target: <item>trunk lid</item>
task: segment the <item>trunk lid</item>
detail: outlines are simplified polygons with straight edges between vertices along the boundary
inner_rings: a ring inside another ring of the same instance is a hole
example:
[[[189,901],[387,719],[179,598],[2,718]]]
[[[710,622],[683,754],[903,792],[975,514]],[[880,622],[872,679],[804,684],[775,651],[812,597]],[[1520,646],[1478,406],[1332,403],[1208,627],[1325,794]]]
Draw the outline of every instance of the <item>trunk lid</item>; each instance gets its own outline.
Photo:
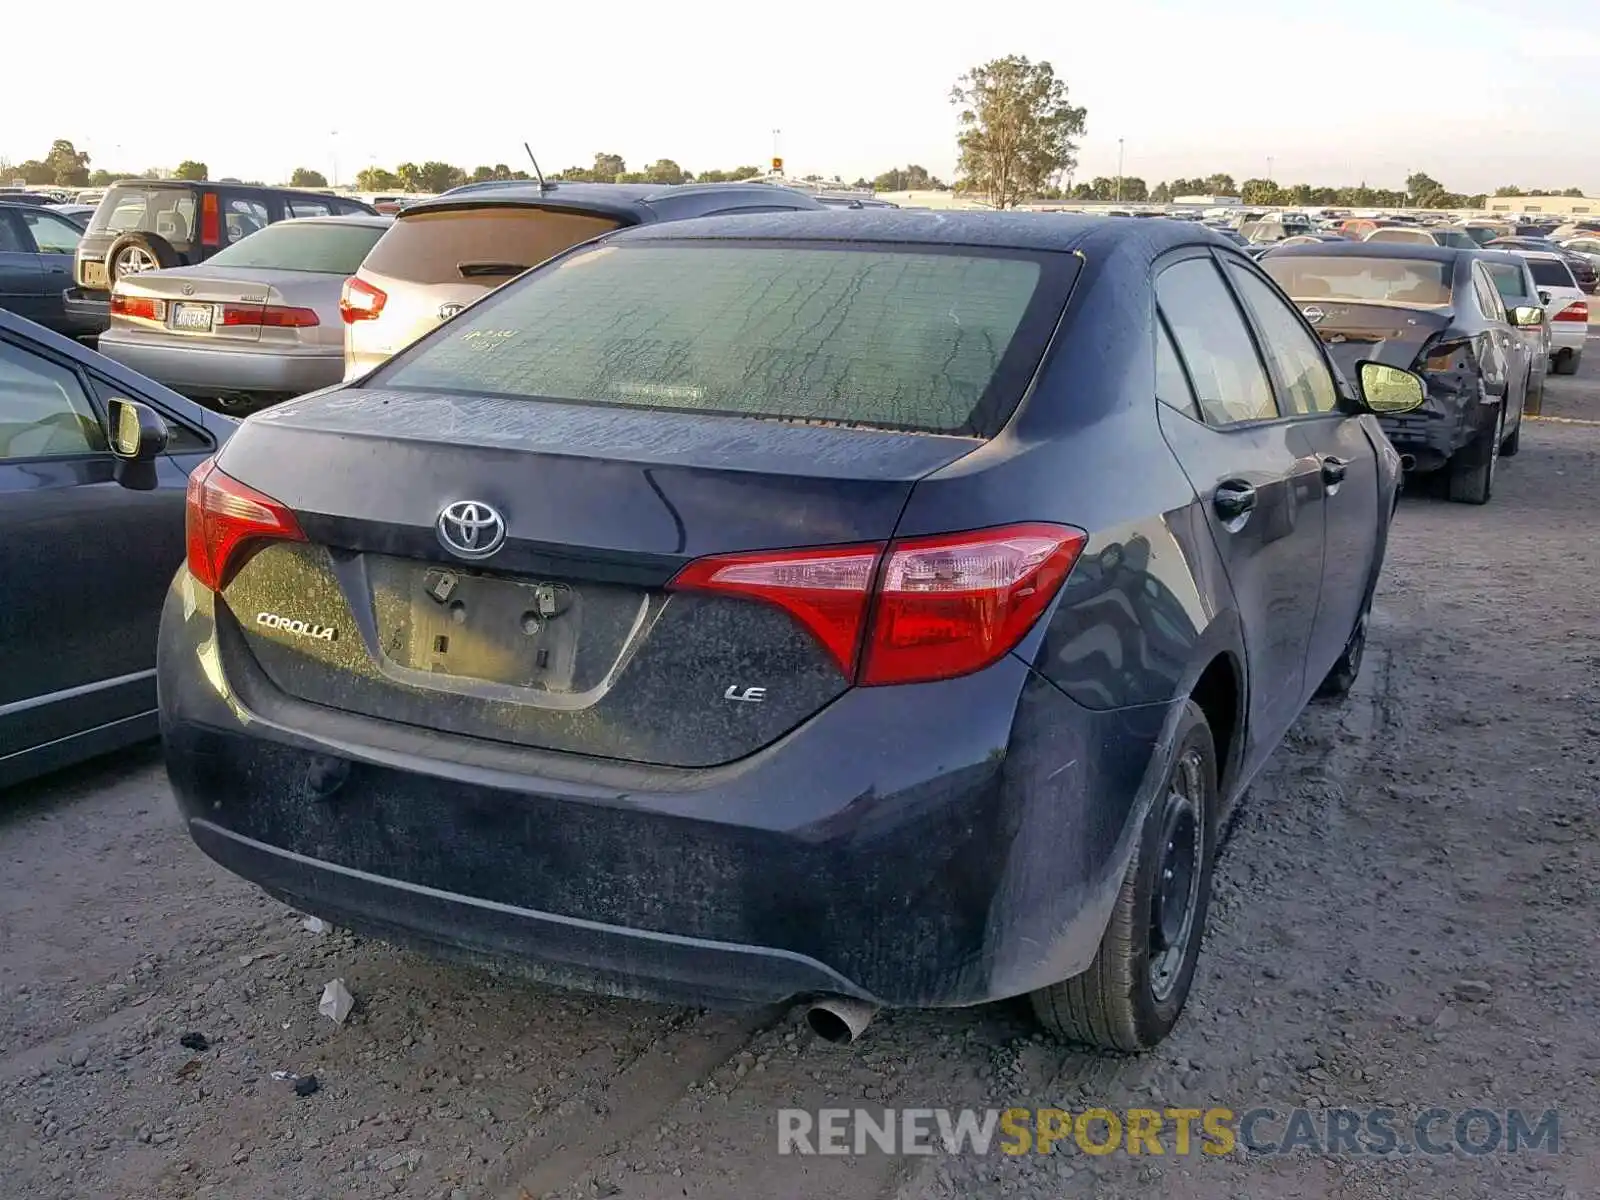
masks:
[[[110,325],[122,335],[150,334],[219,343],[270,341],[323,346],[331,352],[342,346],[343,333],[338,311],[338,299],[344,276],[260,268],[218,267],[203,265],[130,275],[118,281],[113,295],[159,301],[159,308],[125,312],[114,301]],[[301,314],[296,325],[262,324],[268,309],[302,309],[315,314],[316,324]]]
[[[371,716],[522,745],[677,767],[702,767],[743,757],[780,736],[844,692],[849,682],[816,639],[780,609],[728,596],[666,592],[665,585],[687,561],[709,554],[889,539],[915,481],[985,444],[980,439],[486,397],[353,389],[288,403],[260,414],[234,435],[219,459],[220,468],[293,509],[309,541],[264,544],[222,590],[247,650],[277,687],[304,700]],[[470,562],[447,551],[436,528],[444,508],[460,500],[491,506],[503,518],[504,546],[490,557]],[[337,474],[317,464],[340,461]]]
[[[1424,346],[1453,325],[1453,313],[1447,309],[1415,309],[1383,304],[1359,304],[1334,301],[1296,301],[1337,364],[1352,379],[1358,361],[1371,360],[1406,369],[1412,368]]]

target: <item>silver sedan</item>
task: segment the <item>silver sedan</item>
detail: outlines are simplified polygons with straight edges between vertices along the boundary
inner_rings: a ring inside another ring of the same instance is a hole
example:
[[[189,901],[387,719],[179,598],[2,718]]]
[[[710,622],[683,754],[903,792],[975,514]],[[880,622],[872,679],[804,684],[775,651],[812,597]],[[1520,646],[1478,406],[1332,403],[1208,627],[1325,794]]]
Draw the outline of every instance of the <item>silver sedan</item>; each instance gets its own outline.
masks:
[[[253,233],[198,265],[126,275],[118,279],[110,299],[110,326],[99,338],[100,351],[181,393],[233,412],[250,411],[342,380],[344,330],[339,310],[341,288],[391,222],[389,217],[352,215],[282,221]]]

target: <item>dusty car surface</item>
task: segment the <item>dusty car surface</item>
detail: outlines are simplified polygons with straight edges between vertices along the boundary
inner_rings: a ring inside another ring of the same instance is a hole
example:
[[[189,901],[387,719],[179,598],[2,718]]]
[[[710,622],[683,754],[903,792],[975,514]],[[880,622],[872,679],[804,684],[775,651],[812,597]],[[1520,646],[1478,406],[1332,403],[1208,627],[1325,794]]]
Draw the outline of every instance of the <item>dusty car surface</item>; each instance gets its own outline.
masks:
[[[627,995],[739,1004],[810,997],[814,1028],[847,1040],[879,1005],[950,1007],[1027,994],[1050,1031],[1125,1051],[1154,1046],[1179,1020],[1201,947],[1216,838],[1234,804],[1311,696],[1342,697],[1358,673],[1401,469],[1372,414],[1422,403],[1416,375],[1368,362],[1349,390],[1305,320],[1246,255],[1189,222],[886,211],[729,217],[628,228],[568,251],[482,300],[359,382],[256,414],[190,485],[190,559],[173,584],[161,630],[160,689],[168,770],[191,835],[208,855],[305,911],[437,952],[495,958],[555,982]]]

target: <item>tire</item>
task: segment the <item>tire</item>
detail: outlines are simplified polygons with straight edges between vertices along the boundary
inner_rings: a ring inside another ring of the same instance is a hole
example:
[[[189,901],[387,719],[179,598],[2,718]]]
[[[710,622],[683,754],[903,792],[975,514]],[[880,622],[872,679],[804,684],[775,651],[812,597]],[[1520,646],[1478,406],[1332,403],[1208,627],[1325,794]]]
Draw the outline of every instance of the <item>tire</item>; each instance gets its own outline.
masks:
[[[1036,1018],[1047,1031],[1063,1039],[1105,1049],[1129,1052],[1148,1050],[1162,1041],[1175,1026],[1188,996],[1203,937],[1211,881],[1219,803],[1215,744],[1203,712],[1191,699],[1180,718],[1173,764],[1147,816],[1094,960],[1084,973],[1030,994]],[[1176,894],[1170,891],[1163,906],[1157,893],[1163,869],[1184,891],[1182,911],[1171,904]]]
[[[1505,413],[1503,403],[1497,407],[1494,423],[1474,438],[1473,442],[1453,455],[1446,467],[1448,495],[1450,501],[1482,505],[1487,503],[1492,495],[1495,471],[1500,454],[1500,444],[1503,438]]]
[[[1505,458],[1514,456],[1519,452],[1521,427],[1520,422],[1518,428],[1503,439],[1500,445],[1500,457]]]
[[[1364,606],[1339,658],[1314,693],[1313,700],[1341,701],[1351,691],[1360,671],[1367,639],[1370,613],[1370,599]]]
[[[149,270],[170,268],[180,265],[180,259],[169,243],[159,236],[136,231],[123,234],[108,248],[105,261],[108,280],[113,286],[123,274],[135,274]]]
[[[1566,376],[1574,375],[1578,372],[1581,360],[1582,351],[1567,351],[1557,357],[1552,365],[1552,371],[1556,374]]]

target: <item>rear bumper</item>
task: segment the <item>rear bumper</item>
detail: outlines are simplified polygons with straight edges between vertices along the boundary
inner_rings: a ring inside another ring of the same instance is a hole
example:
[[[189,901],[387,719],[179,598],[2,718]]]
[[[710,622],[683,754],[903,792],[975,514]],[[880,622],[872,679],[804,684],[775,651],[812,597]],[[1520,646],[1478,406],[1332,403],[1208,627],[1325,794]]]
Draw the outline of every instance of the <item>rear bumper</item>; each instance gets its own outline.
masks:
[[[130,338],[114,330],[101,335],[98,345],[99,351],[179,392],[202,397],[243,393],[279,395],[298,395],[339,382],[343,368],[342,354],[336,349],[330,353],[287,353],[283,351],[226,349]]]
[[[1178,709],[1171,703],[1097,712],[1077,705],[1014,656],[967,678],[911,688],[854,689],[779,741],[739,762],[701,770],[654,768],[538,751],[398,725],[309,705],[277,691],[254,663],[230,616],[213,614],[214,598],[180,571],[163,615],[158,674],[168,773],[193,839],[215,860],[294,906],[380,937],[514,969],[560,985],[672,1002],[753,1004],[826,991],[901,1006],[966,1005],[1023,993],[1078,973],[1093,959],[1146,805],[1162,775]]]
[[[1379,424],[1397,451],[1413,458],[1416,469],[1425,471],[1440,468],[1455,454],[1470,444],[1495,418],[1498,403],[1492,398],[1485,403],[1475,391],[1445,395],[1434,389],[1419,410],[1404,415],[1379,417]]]
[[[1582,353],[1588,337],[1590,326],[1585,322],[1569,321],[1551,322],[1551,354],[1553,358],[1564,352],[1575,353]]]
[[[109,326],[109,293],[74,287],[66,290],[63,295],[64,309],[67,317],[78,331],[84,333],[101,333]]]

